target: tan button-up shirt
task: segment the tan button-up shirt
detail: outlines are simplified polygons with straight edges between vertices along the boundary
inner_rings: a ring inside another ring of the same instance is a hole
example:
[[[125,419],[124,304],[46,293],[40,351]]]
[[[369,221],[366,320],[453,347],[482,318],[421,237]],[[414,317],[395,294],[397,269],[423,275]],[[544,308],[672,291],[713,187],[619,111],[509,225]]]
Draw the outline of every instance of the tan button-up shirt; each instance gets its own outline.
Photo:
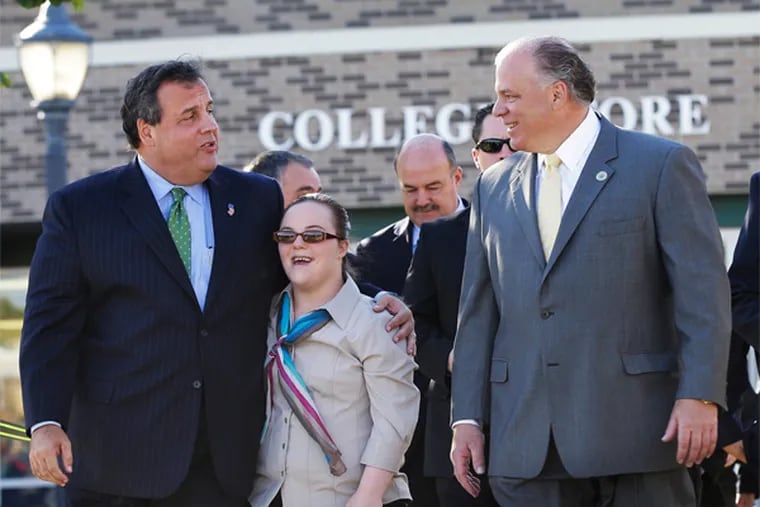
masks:
[[[389,315],[374,312],[372,300],[361,294],[353,280],[349,278],[335,297],[324,306],[332,318],[329,323],[290,349],[297,369],[310,389],[316,405],[341,454],[348,471],[339,477],[332,476],[322,451],[293,414],[276,381],[273,387],[274,401],[268,408],[268,422],[258,457],[257,474],[250,500],[253,507],[267,507],[280,489],[284,507],[343,507],[358,486],[365,465],[396,472],[382,503],[411,498],[405,474],[398,473],[417,421],[419,393],[413,382],[414,361],[405,353],[405,343],[393,344],[391,333],[384,331]],[[269,348],[276,342],[277,308],[275,304],[270,323],[268,338]]]

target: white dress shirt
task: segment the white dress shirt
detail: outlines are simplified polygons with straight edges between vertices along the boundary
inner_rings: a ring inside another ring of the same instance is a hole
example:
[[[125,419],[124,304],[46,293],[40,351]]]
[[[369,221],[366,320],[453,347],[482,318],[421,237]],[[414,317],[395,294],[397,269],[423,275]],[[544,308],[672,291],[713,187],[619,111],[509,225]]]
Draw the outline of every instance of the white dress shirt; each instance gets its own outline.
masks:
[[[561,183],[562,211],[564,212],[581,174],[583,168],[598,137],[600,130],[600,123],[594,111],[590,107],[586,116],[579,126],[562,143],[555,152],[562,162],[559,168]],[[536,196],[540,191],[540,184],[545,168],[545,161],[547,154],[538,154],[538,171],[536,179]]]

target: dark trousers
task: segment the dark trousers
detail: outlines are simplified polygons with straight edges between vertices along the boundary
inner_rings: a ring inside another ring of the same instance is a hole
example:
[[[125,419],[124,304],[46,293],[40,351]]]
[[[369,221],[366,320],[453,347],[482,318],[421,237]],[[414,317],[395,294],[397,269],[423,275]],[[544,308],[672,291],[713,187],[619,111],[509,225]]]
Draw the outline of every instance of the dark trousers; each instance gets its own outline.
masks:
[[[71,507],[249,507],[248,499],[229,496],[222,488],[216,476],[209,447],[203,407],[202,408],[198,434],[189,471],[187,475],[176,491],[166,498],[154,499],[134,498],[107,494],[69,487],[65,487]],[[156,471],[157,475],[161,473],[160,469]]]
[[[406,500],[399,500],[384,505],[384,507],[407,507],[411,504]],[[269,507],[282,507],[282,503],[280,494],[278,493],[274,500],[270,503]]]
[[[199,461],[194,460],[187,476],[178,489],[168,497],[160,499],[143,499],[104,494],[70,487],[66,488],[71,507],[104,507],[108,506],[119,507],[250,507],[246,498],[231,497],[223,491],[217,479],[209,455],[207,460]]]
[[[484,476],[480,476],[481,491],[477,498],[473,498],[459,483],[454,477],[436,477],[436,486],[437,494],[441,507],[499,507],[490,489],[488,477]]]
[[[401,470],[407,476],[412,497],[411,507],[439,507],[439,501],[436,491],[436,483],[435,478],[426,476],[424,472],[425,450],[425,432],[427,416],[427,393],[430,380],[419,372],[415,372],[414,381],[421,394],[420,406],[418,420],[412,440],[405,456],[405,462]]]
[[[564,467],[551,438],[544,468],[537,478],[531,479],[522,479],[503,477],[491,477],[490,482],[494,495],[501,507],[519,507],[530,506],[553,507],[696,507],[694,488],[686,468],[682,467],[670,471],[576,479],[571,477]]]
[[[702,462],[701,466],[696,465],[688,470],[693,483],[698,507],[734,507],[737,490],[737,477],[732,468],[727,468],[723,466],[725,459],[725,453],[720,450]]]

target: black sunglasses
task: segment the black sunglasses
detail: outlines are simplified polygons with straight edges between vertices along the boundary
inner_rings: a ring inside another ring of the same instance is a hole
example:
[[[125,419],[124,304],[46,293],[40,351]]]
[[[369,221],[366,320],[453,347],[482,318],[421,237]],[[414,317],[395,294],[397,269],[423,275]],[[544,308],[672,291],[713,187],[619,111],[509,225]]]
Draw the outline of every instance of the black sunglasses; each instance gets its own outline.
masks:
[[[496,153],[500,152],[505,144],[511,149],[511,147],[509,144],[509,139],[488,138],[482,140],[476,144],[475,148],[482,151],[486,153]]]
[[[273,238],[275,242],[289,244],[295,242],[298,236],[301,236],[304,242],[309,243],[318,243],[328,239],[333,239],[344,240],[341,237],[324,231],[313,229],[315,230],[306,230],[300,233],[296,233],[295,231],[287,230],[281,230],[273,233]]]

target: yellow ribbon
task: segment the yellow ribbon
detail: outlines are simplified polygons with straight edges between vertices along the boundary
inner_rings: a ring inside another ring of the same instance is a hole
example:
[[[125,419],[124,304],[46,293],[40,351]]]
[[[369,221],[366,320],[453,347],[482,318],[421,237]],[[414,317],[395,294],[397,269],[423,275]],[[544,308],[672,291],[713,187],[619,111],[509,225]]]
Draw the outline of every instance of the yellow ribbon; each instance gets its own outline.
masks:
[[[26,427],[5,421],[0,420],[0,437],[4,437],[20,441],[27,442],[31,440],[26,434]],[[3,430],[11,430],[9,431],[5,431]]]

